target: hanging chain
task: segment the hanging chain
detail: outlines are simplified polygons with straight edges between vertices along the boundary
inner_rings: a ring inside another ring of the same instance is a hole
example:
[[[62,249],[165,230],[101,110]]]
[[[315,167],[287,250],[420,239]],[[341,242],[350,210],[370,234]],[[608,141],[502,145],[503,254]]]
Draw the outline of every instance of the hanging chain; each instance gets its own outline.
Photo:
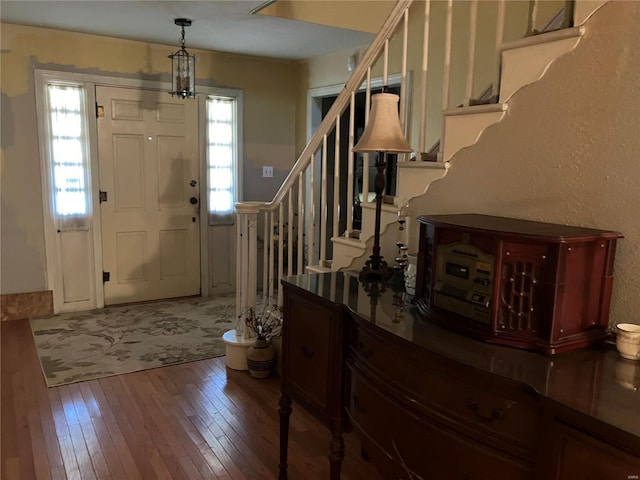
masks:
[[[184,25],[182,25],[181,30],[181,46],[182,50],[185,50],[185,29]]]

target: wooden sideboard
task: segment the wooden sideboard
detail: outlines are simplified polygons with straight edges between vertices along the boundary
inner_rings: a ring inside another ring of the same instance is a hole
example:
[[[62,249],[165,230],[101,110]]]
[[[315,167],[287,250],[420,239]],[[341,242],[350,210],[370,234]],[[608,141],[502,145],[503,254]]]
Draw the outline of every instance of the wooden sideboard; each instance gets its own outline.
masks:
[[[550,356],[509,347],[487,344],[440,327],[403,302],[399,293],[384,285],[377,289],[359,282],[356,276],[336,272],[289,277],[284,280],[284,324],[282,348],[282,393],[280,401],[280,479],[286,479],[288,431],[292,400],[312,413],[329,426],[330,479],[339,479],[344,449],[343,432],[353,429],[363,445],[363,451],[385,479],[501,479],[570,480],[576,478],[597,480],[638,478],[640,469],[640,363],[623,360],[609,343]]]

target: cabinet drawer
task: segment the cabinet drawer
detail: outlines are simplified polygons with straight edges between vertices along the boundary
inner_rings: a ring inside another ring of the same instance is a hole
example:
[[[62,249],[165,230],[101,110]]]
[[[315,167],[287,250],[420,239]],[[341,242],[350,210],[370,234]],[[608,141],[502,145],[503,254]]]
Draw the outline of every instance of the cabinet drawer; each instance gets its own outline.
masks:
[[[508,451],[528,458],[535,448],[538,433],[539,409],[533,398],[521,391],[495,387],[496,381],[492,376],[461,366],[455,368],[451,366],[444,367],[431,356],[412,356],[399,346],[361,328],[356,328],[352,336],[352,349],[356,354],[354,358],[359,367],[382,379],[416,401],[417,408],[423,406],[441,416],[443,420],[466,434],[476,433],[485,437],[492,437],[497,444]]]
[[[574,478],[588,480],[612,480],[620,478],[625,479],[637,478],[640,473],[640,458],[620,450],[598,439],[557,422],[552,428],[553,436],[553,451],[554,461],[556,465],[554,474],[547,477],[556,480],[562,480]]]
[[[290,296],[288,304],[288,309],[284,326],[283,342],[287,342],[283,346],[286,357],[283,364],[284,375],[288,383],[304,396],[306,400],[321,410],[326,410],[328,403],[328,391],[330,368],[330,347],[332,310],[313,304],[304,297]]]
[[[385,471],[393,470],[392,464],[397,464],[399,471],[411,472],[411,477],[407,474],[407,478],[434,478],[441,480],[468,478],[494,480],[520,480],[533,478],[533,466],[527,462],[523,462],[500,453],[477,442],[430,422],[428,418],[415,415],[397,404],[378,387],[364,377],[356,369],[351,368],[351,394],[347,405],[353,425],[365,443],[377,449],[372,461],[379,457],[386,459],[381,466]]]

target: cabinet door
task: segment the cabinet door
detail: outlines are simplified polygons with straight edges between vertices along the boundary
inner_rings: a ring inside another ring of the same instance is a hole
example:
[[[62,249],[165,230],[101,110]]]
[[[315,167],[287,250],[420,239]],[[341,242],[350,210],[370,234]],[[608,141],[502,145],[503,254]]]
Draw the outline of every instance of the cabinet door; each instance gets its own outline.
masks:
[[[320,413],[331,413],[339,399],[339,392],[336,391],[337,373],[341,367],[341,343],[337,343],[336,349],[331,347],[331,341],[341,342],[340,336],[335,334],[333,326],[336,322],[336,311],[295,293],[287,293],[285,300],[285,307],[283,341],[283,379],[288,389]]]
[[[555,469],[554,480],[570,480],[574,479],[587,480],[624,480],[640,478],[640,458],[631,455],[595,438],[562,424],[556,423],[554,429],[554,443]]]

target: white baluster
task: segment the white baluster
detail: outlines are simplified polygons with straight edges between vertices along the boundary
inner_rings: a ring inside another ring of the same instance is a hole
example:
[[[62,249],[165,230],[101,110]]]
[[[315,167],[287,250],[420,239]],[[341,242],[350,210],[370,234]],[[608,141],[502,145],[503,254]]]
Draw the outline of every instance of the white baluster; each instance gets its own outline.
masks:
[[[496,34],[495,45],[496,57],[496,61],[494,77],[492,88],[492,98],[498,99],[499,95],[501,72],[501,65],[502,45],[504,32],[505,6],[505,0],[499,0],[497,13]]]
[[[278,296],[277,305],[280,306],[282,305],[282,289],[280,284],[280,280],[283,276],[284,252],[283,244],[284,226],[284,213],[283,211],[284,207],[283,202],[280,202],[278,206],[278,227],[279,225],[278,233],[279,231],[278,240],[278,275],[274,283],[277,283],[277,287]]]
[[[355,92],[351,92],[349,123],[348,157],[348,169],[347,192],[347,198],[346,215],[347,219],[345,236],[350,238],[350,234],[353,228],[353,211],[354,189],[354,154],[352,151],[354,145],[355,131]]]
[[[340,115],[336,115],[335,134],[335,153],[334,151],[335,159],[334,165],[333,206],[333,217],[332,236],[336,237],[340,236],[339,228],[340,212]]]
[[[445,33],[444,59],[443,80],[442,109],[446,111],[449,107],[450,83],[451,57],[452,33],[453,4],[453,0],[447,0],[446,30]]]
[[[363,162],[362,201],[364,203],[369,203],[369,153],[365,153],[363,156]],[[371,103],[371,67],[369,67],[367,71],[367,77],[365,95],[365,129],[369,119]]]
[[[288,264],[287,271],[287,275],[291,275],[294,274],[293,269],[293,247],[295,239],[293,237],[293,188],[290,188],[288,195],[288,222],[287,245],[287,260]]]
[[[389,46],[389,40],[388,37],[385,41],[384,45],[383,62],[383,86],[388,86],[388,68]]]
[[[447,11],[446,22],[444,54],[443,84],[442,99],[442,111],[447,110],[449,106],[450,75],[451,63],[451,47],[452,27],[453,5],[453,0],[447,0]],[[445,122],[443,118],[442,123],[442,131],[438,157],[439,159],[443,158],[445,134]]]
[[[262,284],[263,294],[263,304],[267,305],[267,301],[269,293],[269,260],[270,256],[269,229],[269,220],[268,216],[267,211],[263,211],[262,216],[264,225],[263,246],[263,280]]]
[[[399,116],[402,129],[406,137],[407,133],[406,124],[405,126],[406,109],[405,102],[406,104],[407,86],[407,67],[408,45],[408,30],[409,10],[408,8],[404,11],[403,20],[403,43],[402,56],[401,79],[400,104],[400,109]],[[404,160],[405,155],[402,155]]]
[[[529,5],[529,14],[527,30],[526,35],[532,35],[539,32],[535,28],[537,22],[538,6],[538,0],[530,0]]]
[[[469,37],[466,86],[464,103],[468,106],[473,98],[473,86],[475,62],[476,37],[477,25],[477,0],[472,0],[470,7],[470,18]]]
[[[269,296],[268,307],[270,308],[273,304],[274,293],[275,271],[275,254],[274,241],[273,237],[275,224],[274,215],[275,214],[272,209],[269,213],[270,226],[269,233],[269,280],[268,284]]]
[[[245,249],[245,240],[244,229],[246,217],[240,210],[236,210],[236,236],[237,240],[236,245],[236,326],[235,331],[238,338],[243,334],[243,329],[240,323],[244,324],[244,322],[239,322],[244,303],[243,299],[244,283],[246,273],[244,269],[243,256]]]
[[[314,182],[315,160],[315,154],[312,154],[310,158],[309,171],[309,183],[310,189],[309,196],[310,202],[309,209],[310,209],[308,217],[309,225],[307,230],[308,234],[308,265],[313,265],[315,258],[314,244],[315,236],[315,218],[316,214],[315,201],[315,186]]]
[[[426,126],[427,104],[427,83],[428,63],[429,41],[430,13],[431,0],[426,0],[425,5],[424,17],[423,38],[422,67],[421,69],[422,73],[420,93],[420,117],[419,140],[418,152],[426,152]]]
[[[248,215],[248,264],[247,266],[248,276],[246,302],[246,307],[252,308],[255,312],[256,304],[257,282],[257,210]]]
[[[304,249],[304,214],[303,187],[303,173],[300,171],[298,178],[298,206],[297,210],[298,214],[298,228],[296,241],[297,243],[297,266],[295,274],[299,274],[304,273],[303,257]]]
[[[326,259],[326,249],[327,227],[327,147],[327,135],[324,134],[322,148],[322,163],[321,170],[322,174],[321,183],[321,199],[320,204],[321,216],[320,221],[321,225],[320,230],[320,253],[319,266],[324,267]]]

